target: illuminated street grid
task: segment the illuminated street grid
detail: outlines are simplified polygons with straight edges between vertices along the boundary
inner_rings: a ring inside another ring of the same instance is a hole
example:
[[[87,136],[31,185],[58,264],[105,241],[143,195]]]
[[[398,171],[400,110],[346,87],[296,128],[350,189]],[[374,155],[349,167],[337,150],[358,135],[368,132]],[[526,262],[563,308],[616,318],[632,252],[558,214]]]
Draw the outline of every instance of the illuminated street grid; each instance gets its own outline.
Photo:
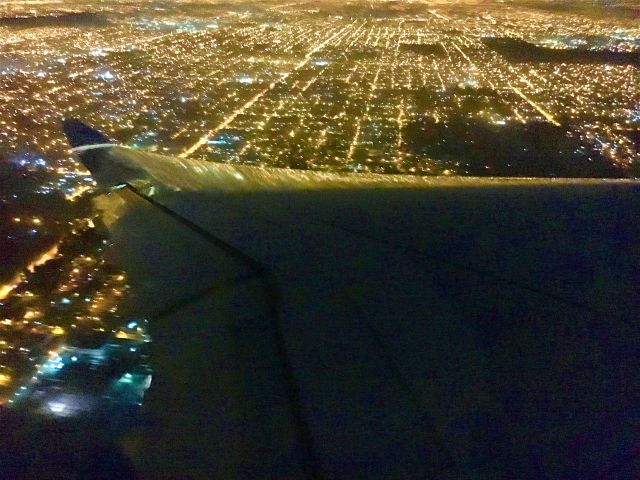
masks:
[[[557,47],[562,43],[580,43],[585,35],[605,37],[607,46],[629,51],[639,47],[640,29],[631,19],[603,19],[563,13],[516,9],[507,6],[455,8],[411,1],[404,6],[381,3],[331,7],[310,2],[298,2],[287,5],[240,4],[235,8],[187,9],[178,14],[140,9],[121,16],[116,2],[105,15],[112,23],[109,27],[2,29],[2,63],[0,67],[0,138],[7,148],[39,151],[72,171],[75,167],[59,128],[60,117],[71,116],[84,119],[128,144],[191,157],[283,167],[428,174],[468,174],[463,162],[444,162],[408,148],[405,125],[427,117],[445,125],[453,118],[482,121],[499,127],[538,121],[559,125],[596,147],[613,162],[625,167],[639,157],[630,132],[638,126],[637,69],[631,66],[531,63],[511,64],[481,42],[487,35],[515,37],[540,45]],[[492,94],[484,109],[463,109],[463,97],[455,94],[443,102],[419,109],[414,98],[421,91],[449,92],[459,88],[474,89],[479,95]],[[419,54],[407,50],[407,44],[439,45],[444,55]]]

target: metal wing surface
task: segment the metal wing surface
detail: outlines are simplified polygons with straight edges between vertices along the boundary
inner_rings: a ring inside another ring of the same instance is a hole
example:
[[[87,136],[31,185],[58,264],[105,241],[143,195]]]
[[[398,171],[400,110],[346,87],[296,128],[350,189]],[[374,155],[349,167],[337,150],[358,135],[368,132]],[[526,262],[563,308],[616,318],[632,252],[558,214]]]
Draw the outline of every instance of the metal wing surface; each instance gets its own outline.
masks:
[[[638,273],[640,269],[639,183],[627,181],[447,178],[344,174],[271,169],[164,157],[89,139],[73,145],[105,193],[97,200],[117,254],[129,272],[142,311],[150,315],[156,374],[145,407],[154,421],[124,445],[144,477],[163,478],[183,474],[198,478],[232,477],[402,478],[609,478],[611,474],[636,477],[640,389]]]

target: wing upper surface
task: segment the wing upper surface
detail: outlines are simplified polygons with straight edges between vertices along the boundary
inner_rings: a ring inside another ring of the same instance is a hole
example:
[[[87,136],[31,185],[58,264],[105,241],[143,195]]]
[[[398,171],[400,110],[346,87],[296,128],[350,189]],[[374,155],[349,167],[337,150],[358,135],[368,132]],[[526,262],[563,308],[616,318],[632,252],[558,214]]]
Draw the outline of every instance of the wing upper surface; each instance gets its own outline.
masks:
[[[149,398],[158,416],[173,393],[191,410],[174,429],[190,433],[175,458],[176,464],[195,455],[205,467],[189,472],[202,477],[206,469],[231,476],[252,475],[264,468],[286,475],[344,477],[526,477],[599,478],[627,459],[639,437],[632,429],[638,397],[629,387],[637,382],[638,312],[638,184],[633,182],[450,179],[430,180],[410,177],[356,176],[263,169],[173,159],[113,147],[99,153],[104,170],[123,165],[128,175],[139,171],[132,188],[111,193],[123,210],[109,224],[147,304],[168,314],[156,323],[160,373],[170,370],[171,348],[177,348],[180,372],[203,383],[201,395],[191,395],[174,372]],[[223,451],[228,463],[207,461],[207,448],[193,440],[204,432]],[[217,402],[243,405],[217,418],[205,400],[215,390]],[[198,423],[197,418],[218,419],[209,427]],[[216,372],[224,372],[224,381],[213,386]],[[111,171],[106,178],[115,184],[118,174]],[[226,435],[237,440],[223,447]],[[264,461],[248,461],[255,452]],[[209,375],[196,376],[202,366]]]

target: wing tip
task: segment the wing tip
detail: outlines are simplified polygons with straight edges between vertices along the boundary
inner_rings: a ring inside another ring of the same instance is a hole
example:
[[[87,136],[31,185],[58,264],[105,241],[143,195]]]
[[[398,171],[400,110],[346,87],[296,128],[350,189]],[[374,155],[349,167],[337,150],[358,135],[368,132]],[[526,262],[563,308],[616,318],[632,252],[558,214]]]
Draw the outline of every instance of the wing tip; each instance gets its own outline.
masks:
[[[87,125],[81,121],[75,118],[64,118],[62,121],[62,127],[64,132],[71,147],[75,148],[88,145],[93,145],[111,143],[110,139],[99,131]]]

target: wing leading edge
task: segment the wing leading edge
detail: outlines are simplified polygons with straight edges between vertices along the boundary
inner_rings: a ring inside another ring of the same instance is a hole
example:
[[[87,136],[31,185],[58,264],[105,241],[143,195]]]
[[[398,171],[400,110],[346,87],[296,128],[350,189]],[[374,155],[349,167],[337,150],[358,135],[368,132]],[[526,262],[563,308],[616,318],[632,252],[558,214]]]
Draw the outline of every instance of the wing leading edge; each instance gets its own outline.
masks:
[[[146,436],[173,440],[170,447],[160,441],[132,455],[141,470],[158,477],[181,472],[204,478],[213,473],[224,476],[501,478],[506,477],[600,478],[615,468],[627,468],[638,434],[632,430],[638,398],[629,390],[640,372],[636,361],[638,302],[638,183],[625,181],[510,179],[427,179],[400,176],[346,175],[259,168],[174,159],[119,147],[93,137],[99,148],[77,151],[102,188],[127,185],[102,197],[100,207],[143,306],[153,305],[158,382],[154,381],[146,408],[160,421]]]

